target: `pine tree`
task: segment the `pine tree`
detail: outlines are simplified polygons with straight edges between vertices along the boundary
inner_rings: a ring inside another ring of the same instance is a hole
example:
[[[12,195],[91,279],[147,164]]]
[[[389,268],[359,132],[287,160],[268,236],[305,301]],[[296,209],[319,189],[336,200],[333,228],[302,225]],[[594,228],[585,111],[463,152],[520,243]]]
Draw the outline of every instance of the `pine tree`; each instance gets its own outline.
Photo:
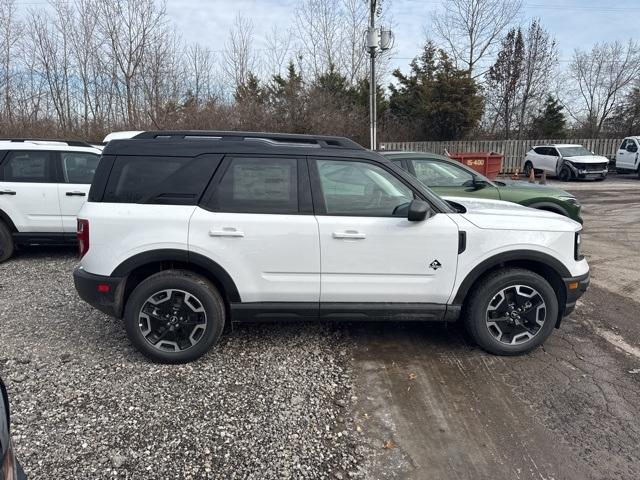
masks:
[[[561,138],[565,137],[566,120],[563,112],[564,108],[557,99],[549,95],[547,98],[543,107],[539,112],[538,116],[533,121],[533,129],[536,136],[543,138]]]

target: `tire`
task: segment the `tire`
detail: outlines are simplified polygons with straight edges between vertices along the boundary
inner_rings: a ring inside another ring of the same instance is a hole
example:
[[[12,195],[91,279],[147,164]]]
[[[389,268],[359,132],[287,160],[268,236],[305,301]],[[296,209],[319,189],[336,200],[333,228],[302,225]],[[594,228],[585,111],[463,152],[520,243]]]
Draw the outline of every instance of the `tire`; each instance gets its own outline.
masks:
[[[561,168],[557,178],[561,181],[569,181],[573,179],[573,175],[570,169],[566,165]]]
[[[542,276],[528,270],[513,268],[508,268],[491,273],[474,286],[474,290],[466,305],[465,325],[471,336],[482,349],[493,354],[506,356],[523,354],[532,350],[543,343],[554,329],[558,315],[558,301],[553,288]],[[533,295],[528,300],[532,305],[527,313],[522,313],[520,319],[529,329],[528,336],[524,340],[525,330],[516,324],[509,324],[509,314],[501,312],[503,308],[510,308],[509,304],[514,303],[524,310],[523,299],[526,303],[526,295]],[[543,324],[535,324],[536,316]],[[518,291],[521,295],[513,301]],[[502,315],[505,320],[496,320]]]
[[[15,248],[14,243],[11,232],[4,222],[0,221],[0,263],[1,263],[12,257]]]
[[[218,340],[222,333],[225,321],[225,304],[218,290],[205,278],[191,272],[179,270],[166,270],[148,277],[135,288],[126,303],[124,319],[126,331],[129,338],[139,351],[154,362],[174,364],[185,363],[195,360],[205,354]],[[191,322],[188,326],[180,321],[184,319]]]
[[[524,167],[523,172],[523,176],[528,177],[529,177],[530,173],[533,168],[532,162],[530,161],[526,161]]]

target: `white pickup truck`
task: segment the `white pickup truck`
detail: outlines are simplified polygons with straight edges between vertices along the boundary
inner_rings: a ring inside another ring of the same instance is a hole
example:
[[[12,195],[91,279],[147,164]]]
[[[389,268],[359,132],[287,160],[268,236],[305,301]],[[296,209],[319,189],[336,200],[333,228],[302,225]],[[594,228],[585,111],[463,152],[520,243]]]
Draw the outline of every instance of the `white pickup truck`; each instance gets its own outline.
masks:
[[[619,173],[637,173],[640,178],[640,136],[626,137],[620,146],[616,155],[616,168]]]

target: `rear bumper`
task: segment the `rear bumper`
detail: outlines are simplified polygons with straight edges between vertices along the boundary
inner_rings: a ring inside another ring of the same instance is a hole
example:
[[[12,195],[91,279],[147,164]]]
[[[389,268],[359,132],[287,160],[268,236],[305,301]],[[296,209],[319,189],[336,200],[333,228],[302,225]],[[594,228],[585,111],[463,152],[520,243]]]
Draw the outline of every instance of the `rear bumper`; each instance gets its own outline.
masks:
[[[75,287],[79,295],[83,300],[99,310],[111,316],[118,318],[122,318],[124,286],[124,278],[97,275],[86,272],[82,267],[75,267],[73,274]]]
[[[577,277],[565,278],[563,280],[566,292],[566,301],[564,311],[562,312],[563,316],[566,316],[573,312],[574,309],[578,300],[586,291],[590,283],[590,273],[588,272],[585,274]]]

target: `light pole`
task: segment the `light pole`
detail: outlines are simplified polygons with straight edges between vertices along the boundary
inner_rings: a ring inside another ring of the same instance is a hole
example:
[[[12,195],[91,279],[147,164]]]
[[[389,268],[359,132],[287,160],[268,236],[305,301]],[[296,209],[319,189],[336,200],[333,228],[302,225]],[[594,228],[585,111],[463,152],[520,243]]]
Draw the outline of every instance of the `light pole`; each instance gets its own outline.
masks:
[[[369,26],[366,33],[366,43],[365,48],[368,52],[370,56],[369,103],[370,125],[370,146],[371,150],[376,150],[377,146],[377,101],[376,97],[377,89],[376,76],[375,72],[376,66],[376,57],[380,52],[385,51],[391,48],[393,43],[393,34],[389,29],[379,28],[375,27],[375,21],[377,13],[378,0],[369,0]]]

